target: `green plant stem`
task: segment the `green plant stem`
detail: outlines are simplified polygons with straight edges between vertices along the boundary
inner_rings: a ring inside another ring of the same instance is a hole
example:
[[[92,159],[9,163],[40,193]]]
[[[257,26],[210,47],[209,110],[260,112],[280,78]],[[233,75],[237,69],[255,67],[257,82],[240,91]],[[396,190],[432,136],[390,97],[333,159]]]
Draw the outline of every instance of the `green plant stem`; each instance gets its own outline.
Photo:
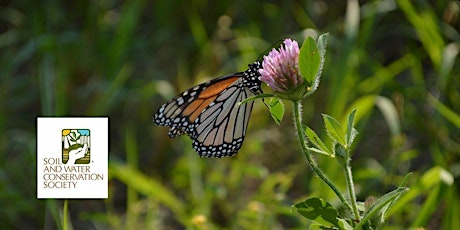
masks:
[[[63,211],[62,224],[62,228],[63,230],[67,230],[68,228],[67,218],[68,216],[68,200],[66,199],[64,200]]]
[[[360,221],[360,217],[357,206],[353,180],[351,169],[351,166],[349,162],[347,162],[346,165],[345,170],[347,186],[349,191],[351,201],[352,209],[353,213],[355,217],[355,220]]]
[[[301,147],[306,158],[310,166],[320,179],[324,181],[335,193],[342,202],[351,211],[353,210],[351,206],[344,197],[339,190],[325,175],[318,166],[312,157],[311,153],[308,149],[305,140],[305,134],[302,126],[301,107],[302,106],[301,101],[293,101],[294,113],[294,122],[297,133]]]

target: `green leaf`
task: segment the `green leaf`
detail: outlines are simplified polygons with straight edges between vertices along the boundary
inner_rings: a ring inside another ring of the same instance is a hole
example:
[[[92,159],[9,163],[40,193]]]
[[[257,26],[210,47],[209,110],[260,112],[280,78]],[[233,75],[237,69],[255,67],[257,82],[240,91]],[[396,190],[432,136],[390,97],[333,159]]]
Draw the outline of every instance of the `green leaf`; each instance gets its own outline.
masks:
[[[313,152],[320,153],[318,154],[322,154],[332,157],[336,157],[330,154],[332,153],[326,152],[318,148],[312,147],[307,147],[307,149]]]
[[[284,105],[281,100],[277,97],[272,97],[269,104],[269,110],[271,115],[275,122],[279,125],[284,116]]]
[[[393,202],[394,201],[398,199],[402,194],[406,193],[409,189],[405,187],[398,187],[398,188],[386,194],[380,198],[374,203],[369,207],[360,223],[354,228],[359,229],[365,224],[372,219],[376,217],[378,217],[383,218]],[[383,219],[379,220],[383,222]]]
[[[299,69],[302,76],[308,83],[310,87],[313,83],[317,74],[320,64],[320,54],[317,45],[315,41],[312,37],[307,37],[303,43],[300,49],[299,60]]]
[[[346,146],[345,138],[345,135],[341,125],[340,124],[336,119],[328,115],[323,114],[323,119],[325,123],[326,130],[329,136],[335,141],[339,143],[344,146]]]
[[[317,42],[318,49],[320,53],[321,58],[324,58],[324,56],[326,53],[327,44],[328,36],[330,34],[326,33],[321,35],[320,35]]]
[[[351,113],[350,113],[348,117],[347,130],[346,139],[347,137],[346,143],[347,141],[347,147],[350,147],[355,137],[358,133],[359,132],[355,129],[354,128],[354,116],[355,118],[356,109],[353,109]]]
[[[331,227],[337,227],[343,229],[339,223],[338,213],[336,209],[330,204],[324,200],[320,198],[314,197],[315,198],[310,198],[302,202],[295,204],[294,206],[299,213],[305,217],[315,222],[324,226]]]
[[[335,227],[330,227],[315,223],[314,223],[310,225],[308,229],[311,230],[335,230],[339,228]],[[339,219],[340,224],[344,225],[342,226],[344,227],[339,229],[352,230],[354,229],[344,220],[342,219]]]
[[[337,157],[337,159],[342,167],[345,168],[346,168],[349,161],[349,157],[347,152],[343,146],[342,144],[336,143],[334,147],[334,152]]]
[[[311,85],[311,91],[308,93],[311,94],[317,90],[320,80],[323,68],[325,61],[325,57],[327,45],[328,33],[326,33],[321,35],[320,36],[317,41],[317,44],[318,50],[320,54],[320,63],[313,82]]]
[[[319,137],[311,128],[307,127],[306,126],[305,133],[306,135],[309,140],[313,145],[326,154],[330,156],[333,156],[333,154],[331,150],[327,147]]]

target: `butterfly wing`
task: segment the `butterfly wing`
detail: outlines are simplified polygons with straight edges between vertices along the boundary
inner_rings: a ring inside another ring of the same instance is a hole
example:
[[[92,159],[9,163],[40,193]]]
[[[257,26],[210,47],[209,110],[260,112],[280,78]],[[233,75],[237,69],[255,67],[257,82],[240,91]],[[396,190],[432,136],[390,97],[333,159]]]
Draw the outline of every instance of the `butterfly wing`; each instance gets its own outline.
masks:
[[[227,87],[236,81],[240,77],[240,73],[229,75],[214,79],[191,88],[178,95],[159,108],[158,112],[154,116],[154,123],[160,126],[166,126],[170,127],[168,135],[171,137],[176,137],[183,134],[187,134],[194,138],[193,133],[196,124],[195,121],[205,108],[214,101],[218,94],[222,92]]]
[[[260,61],[249,65],[250,67],[247,71],[224,76],[212,80],[196,86],[178,95],[162,106],[154,116],[154,121],[157,125],[170,127],[168,134],[171,138],[185,134],[190,136],[193,141],[193,147],[200,156],[209,157],[219,157],[235,155],[241,147],[246,132],[250,114],[252,109],[253,101],[244,104],[240,106],[236,106],[237,103],[253,95],[261,92],[260,85],[258,78],[258,68],[260,68]]]
[[[247,128],[249,119],[253,105],[253,101],[238,106],[235,104],[253,95],[251,91],[241,86],[242,80],[241,78],[221,92],[215,99],[202,113],[197,119],[195,132],[196,136],[193,140],[193,146],[200,156],[211,157],[219,157],[235,155],[241,147]]]

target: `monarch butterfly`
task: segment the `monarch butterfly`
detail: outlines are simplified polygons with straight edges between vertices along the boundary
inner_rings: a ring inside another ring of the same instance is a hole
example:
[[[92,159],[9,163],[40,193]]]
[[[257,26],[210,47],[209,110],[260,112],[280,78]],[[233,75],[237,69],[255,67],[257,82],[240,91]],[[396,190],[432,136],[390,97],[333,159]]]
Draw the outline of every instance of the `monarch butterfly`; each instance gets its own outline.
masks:
[[[169,127],[168,136],[175,137],[185,134],[189,135],[193,142],[193,147],[198,154],[202,157],[222,157],[235,155],[241,147],[245,136],[251,111],[253,106],[253,100],[237,107],[237,103],[251,96],[262,93],[259,69],[263,67],[260,60],[248,65],[249,69],[245,71],[219,77],[191,88],[178,95],[160,107],[153,120],[156,125]]]

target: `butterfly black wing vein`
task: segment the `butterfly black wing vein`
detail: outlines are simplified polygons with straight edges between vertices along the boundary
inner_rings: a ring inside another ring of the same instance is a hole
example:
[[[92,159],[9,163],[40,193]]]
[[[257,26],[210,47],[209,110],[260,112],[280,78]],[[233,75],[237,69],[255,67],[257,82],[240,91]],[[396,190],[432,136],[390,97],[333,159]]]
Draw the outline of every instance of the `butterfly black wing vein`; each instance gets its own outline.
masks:
[[[236,104],[245,99],[256,94],[262,93],[260,86],[259,74],[258,69],[262,67],[259,61],[249,65],[248,71],[228,75],[217,78],[196,86],[178,95],[162,106],[154,116],[154,121],[157,125],[170,127],[168,135],[174,137],[186,134],[190,136],[193,141],[193,147],[200,156],[209,157],[219,157],[235,155],[241,147],[247,128],[250,115],[253,105],[253,101],[237,106]]]

